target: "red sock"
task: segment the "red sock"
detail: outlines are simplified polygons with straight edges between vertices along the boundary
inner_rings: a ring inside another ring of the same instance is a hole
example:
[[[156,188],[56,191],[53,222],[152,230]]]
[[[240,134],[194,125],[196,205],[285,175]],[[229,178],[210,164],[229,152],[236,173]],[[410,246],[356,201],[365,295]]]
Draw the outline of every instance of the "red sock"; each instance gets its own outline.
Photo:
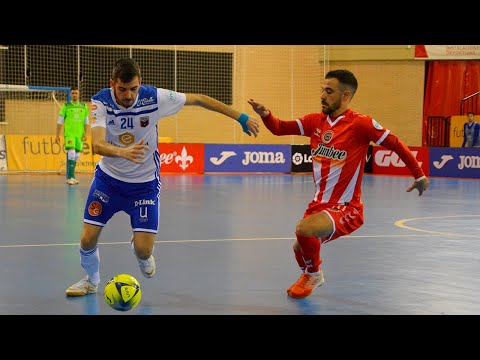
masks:
[[[322,261],[320,257],[320,239],[316,237],[307,237],[296,234],[296,236],[301,248],[301,251],[306,268],[307,272],[312,273],[318,272],[320,269],[320,265]]]
[[[305,262],[303,258],[302,254],[300,250],[296,250],[295,246],[293,246],[293,250],[294,252],[295,258],[299,266],[303,273],[305,271],[306,267]]]

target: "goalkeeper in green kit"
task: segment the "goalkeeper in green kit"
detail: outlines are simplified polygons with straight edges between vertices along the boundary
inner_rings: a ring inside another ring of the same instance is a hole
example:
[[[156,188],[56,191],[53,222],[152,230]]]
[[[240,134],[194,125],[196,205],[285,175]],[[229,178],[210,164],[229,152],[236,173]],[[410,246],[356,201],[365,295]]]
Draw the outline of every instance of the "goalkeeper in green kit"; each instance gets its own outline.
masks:
[[[86,137],[87,127],[89,123],[88,116],[88,109],[87,105],[79,101],[80,93],[77,86],[72,86],[70,92],[71,98],[69,102],[63,104],[57,119],[57,124],[55,142],[60,144],[60,134],[63,124],[64,130],[64,144],[67,156],[66,169],[66,181],[68,185],[76,185],[80,182],[75,177],[75,169],[83,148],[83,142],[86,141]]]

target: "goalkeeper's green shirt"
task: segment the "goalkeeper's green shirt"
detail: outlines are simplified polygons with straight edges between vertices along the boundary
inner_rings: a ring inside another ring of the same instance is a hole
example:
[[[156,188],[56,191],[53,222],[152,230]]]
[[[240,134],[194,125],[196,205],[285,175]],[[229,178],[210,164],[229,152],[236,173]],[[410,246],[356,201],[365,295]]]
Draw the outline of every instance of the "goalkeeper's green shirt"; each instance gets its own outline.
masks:
[[[64,137],[83,137],[85,130],[85,124],[88,124],[88,109],[87,105],[81,102],[75,104],[71,102],[64,103],[59,113],[59,117],[63,117],[64,133]]]

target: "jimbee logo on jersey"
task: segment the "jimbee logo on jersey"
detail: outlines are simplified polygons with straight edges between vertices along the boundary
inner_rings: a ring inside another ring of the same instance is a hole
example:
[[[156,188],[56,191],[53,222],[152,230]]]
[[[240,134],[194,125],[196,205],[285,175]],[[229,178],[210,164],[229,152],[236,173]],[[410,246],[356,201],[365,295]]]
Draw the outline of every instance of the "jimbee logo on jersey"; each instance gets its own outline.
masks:
[[[140,117],[140,123],[141,127],[147,127],[149,123],[149,117],[147,116],[143,116],[145,117]]]
[[[134,141],[135,138],[134,138],[133,134],[127,132],[119,135],[119,142],[125,145],[131,145]]]

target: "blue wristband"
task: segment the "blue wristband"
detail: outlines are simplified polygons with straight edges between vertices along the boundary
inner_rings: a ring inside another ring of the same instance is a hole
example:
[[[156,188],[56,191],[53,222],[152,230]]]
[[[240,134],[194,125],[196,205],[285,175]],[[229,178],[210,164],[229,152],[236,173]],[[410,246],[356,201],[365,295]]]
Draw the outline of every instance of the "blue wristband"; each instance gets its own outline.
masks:
[[[249,116],[246,114],[244,113],[243,112],[237,120],[241,125],[244,132],[248,134],[249,136],[251,135],[249,131],[247,126],[246,125],[247,120],[248,122]]]

